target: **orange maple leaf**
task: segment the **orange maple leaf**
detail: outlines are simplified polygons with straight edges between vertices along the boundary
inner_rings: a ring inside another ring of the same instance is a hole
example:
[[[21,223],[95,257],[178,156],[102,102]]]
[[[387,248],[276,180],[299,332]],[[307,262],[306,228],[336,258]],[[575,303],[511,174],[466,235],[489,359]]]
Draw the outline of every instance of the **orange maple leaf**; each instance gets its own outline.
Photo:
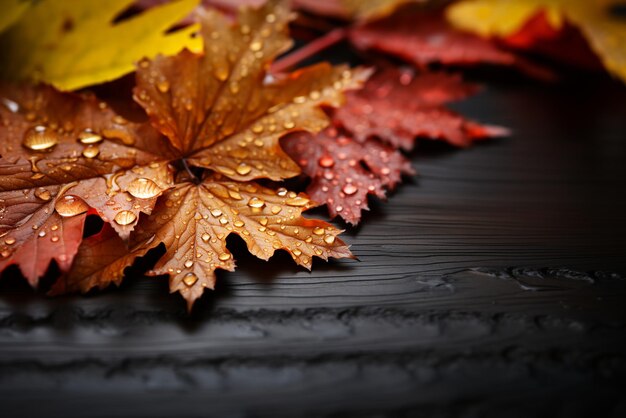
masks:
[[[129,250],[120,250],[122,241],[107,228],[98,235],[87,240],[78,251],[77,263],[55,285],[53,292],[83,291],[121,281],[124,268],[151,249],[163,243],[167,249],[151,274],[170,274],[170,290],[180,292],[190,307],[206,288],[214,288],[216,269],[234,270],[234,261],[226,246],[226,237],[232,233],[239,235],[247,243],[250,253],[267,260],[278,249],[286,250],[298,264],[310,268],[314,257],[352,257],[348,247],[336,236],[341,232],[326,222],[303,218],[300,213],[313,205],[307,196],[282,189],[273,190],[252,181],[261,178],[280,180],[297,175],[301,170],[281,149],[279,141],[285,134],[296,131],[319,131],[329,123],[320,106],[337,106],[342,102],[344,89],[358,87],[368,72],[321,64],[285,75],[271,75],[266,72],[272,59],[292,45],[286,31],[291,12],[283,3],[271,2],[259,10],[243,9],[234,24],[217,12],[205,9],[198,12],[207,53],[198,55],[185,51],[174,57],[159,57],[139,63],[135,100],[145,108],[153,125],[168,138],[174,149],[165,160],[178,169],[173,186],[163,193],[151,214],[141,218],[129,241]]]

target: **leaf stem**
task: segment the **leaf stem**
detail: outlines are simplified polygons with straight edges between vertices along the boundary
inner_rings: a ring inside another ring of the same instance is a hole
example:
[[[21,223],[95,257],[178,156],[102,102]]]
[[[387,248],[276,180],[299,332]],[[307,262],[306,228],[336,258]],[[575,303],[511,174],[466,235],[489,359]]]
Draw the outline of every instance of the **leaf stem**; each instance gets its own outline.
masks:
[[[188,173],[191,178],[191,179],[195,184],[199,184],[200,180],[198,176],[196,176],[191,169],[188,164],[185,158],[181,158],[181,162],[183,167],[187,173]]]
[[[304,60],[344,40],[347,36],[347,30],[344,28],[337,28],[316,39],[302,47],[274,62],[271,68],[271,72],[276,73],[286,71]]]

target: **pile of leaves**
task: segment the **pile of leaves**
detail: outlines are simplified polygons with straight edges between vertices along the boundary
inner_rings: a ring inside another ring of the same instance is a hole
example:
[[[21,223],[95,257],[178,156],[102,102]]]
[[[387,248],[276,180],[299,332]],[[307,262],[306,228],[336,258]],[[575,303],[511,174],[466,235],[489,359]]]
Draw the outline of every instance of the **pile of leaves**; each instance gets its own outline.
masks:
[[[235,261],[225,242],[230,233],[239,235],[253,255],[267,261],[277,249],[288,252],[296,263],[310,269],[314,258],[354,257],[339,236],[341,230],[327,222],[302,216],[303,210],[326,204],[330,216],[354,225],[358,223],[371,195],[381,199],[414,171],[407,157],[419,140],[441,140],[459,148],[477,141],[508,134],[505,128],[480,124],[448,109],[445,104],[476,94],[478,88],[450,70],[485,64],[509,67],[536,78],[555,79],[559,71],[540,56],[590,70],[606,69],[619,77],[626,77],[624,57],[615,45],[626,35],[623,22],[615,21],[606,7],[556,0],[465,0],[455,3],[389,0],[204,1],[186,0],[163,1],[3,0],[0,31],[0,272],[14,265],[34,288],[54,263],[61,273],[49,291],[53,294],[88,290],[121,283],[125,269],[158,247],[163,250],[147,274],[169,276],[170,290],[181,294],[190,309],[206,288],[214,289],[216,269],[234,271]],[[319,62],[322,51],[338,46],[362,64],[355,67]],[[298,176],[308,180],[306,191],[286,189],[286,180]],[[101,218],[102,227],[94,231],[84,227],[88,216]],[[306,58],[319,63],[306,67],[299,66]]]

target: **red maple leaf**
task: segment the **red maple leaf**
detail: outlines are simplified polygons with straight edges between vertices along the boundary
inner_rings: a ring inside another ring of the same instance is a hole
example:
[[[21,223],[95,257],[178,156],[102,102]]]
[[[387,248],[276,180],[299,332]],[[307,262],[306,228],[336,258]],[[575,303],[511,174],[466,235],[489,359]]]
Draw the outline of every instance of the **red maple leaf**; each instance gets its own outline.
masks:
[[[398,57],[418,67],[423,68],[435,63],[444,65],[467,66],[486,64],[508,66],[514,67],[529,75],[544,79],[551,79],[555,76],[551,71],[497,45],[488,39],[453,28],[446,21],[442,12],[438,11],[416,11],[397,13],[389,17],[353,27],[349,33],[349,39],[354,46],[362,50],[373,50]]]
[[[417,76],[407,71],[403,72],[396,69],[387,69],[372,76],[361,91],[348,92],[346,105],[336,110],[333,116],[334,126],[315,136],[304,134],[295,135],[284,141],[285,149],[312,180],[307,192],[318,202],[325,203],[332,217],[338,215],[351,224],[358,224],[362,211],[367,209],[367,195],[373,195],[384,199],[386,191],[394,188],[401,180],[401,175],[414,173],[408,161],[397,149],[412,150],[418,137],[443,140],[455,146],[467,147],[475,140],[508,134],[507,130],[501,127],[481,125],[445,108],[444,103],[462,99],[476,92],[477,86],[463,82],[460,76],[443,73],[423,73]]]

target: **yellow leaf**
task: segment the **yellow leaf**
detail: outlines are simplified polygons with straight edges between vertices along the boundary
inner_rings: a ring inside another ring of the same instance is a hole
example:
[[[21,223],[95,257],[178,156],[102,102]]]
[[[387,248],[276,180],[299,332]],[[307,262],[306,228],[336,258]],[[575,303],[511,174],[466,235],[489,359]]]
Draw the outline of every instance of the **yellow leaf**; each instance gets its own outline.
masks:
[[[35,3],[13,24],[0,37],[0,58],[3,64],[0,70],[0,77],[15,80],[26,79],[50,83],[61,89],[70,90],[114,79],[134,70],[134,63],[144,57],[153,57],[158,54],[171,55],[185,48],[198,52],[202,50],[202,39],[191,36],[199,28],[194,25],[169,33],[168,29],[187,15],[196,5],[199,0],[181,0],[153,8],[139,15],[117,23],[113,21],[132,4],[133,0],[42,0]]]
[[[31,4],[30,1],[24,0],[1,0],[0,5],[0,9],[2,12],[0,15],[0,32],[4,31],[7,28],[15,22],[24,14]]]
[[[477,33],[483,36],[495,36],[506,37],[518,31],[528,19],[540,12],[545,12],[549,22],[557,29],[561,26],[563,19],[567,20],[578,27],[589,43],[594,52],[599,56],[607,70],[626,82],[626,22],[610,14],[610,6],[615,2],[607,0],[465,0],[450,6],[447,10],[447,18],[456,26],[465,30]]]

